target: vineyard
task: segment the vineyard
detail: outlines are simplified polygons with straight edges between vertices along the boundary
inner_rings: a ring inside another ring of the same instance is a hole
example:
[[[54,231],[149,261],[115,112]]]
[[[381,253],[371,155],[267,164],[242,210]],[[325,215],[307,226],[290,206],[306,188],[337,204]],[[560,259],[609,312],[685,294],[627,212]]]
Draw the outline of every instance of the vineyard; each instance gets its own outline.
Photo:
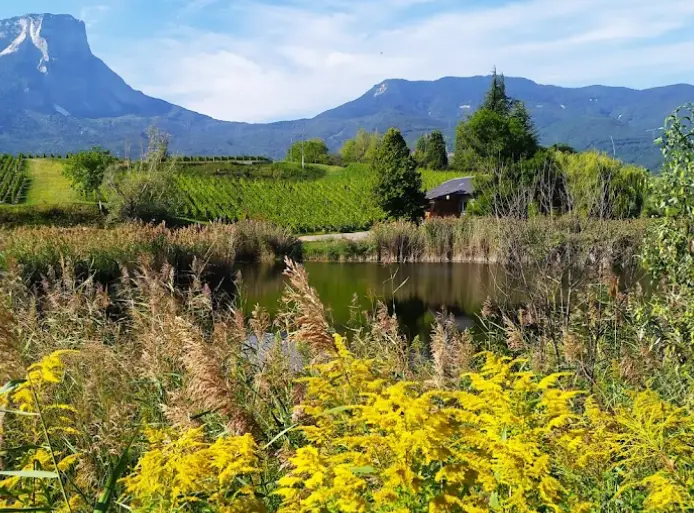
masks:
[[[367,166],[352,165],[346,168],[332,168],[319,178],[309,179],[292,176],[281,178],[252,178],[241,176],[196,173],[190,168],[178,176],[178,184],[185,197],[184,217],[197,220],[224,220],[231,221],[245,218],[266,220],[288,228],[297,233],[361,231],[369,228],[383,217],[383,212],[374,202],[371,192],[376,177]],[[428,189],[459,175],[454,172],[423,171],[424,187]]]
[[[10,155],[0,155],[0,204],[18,204],[23,198],[28,179],[25,168],[25,162],[23,158]]]

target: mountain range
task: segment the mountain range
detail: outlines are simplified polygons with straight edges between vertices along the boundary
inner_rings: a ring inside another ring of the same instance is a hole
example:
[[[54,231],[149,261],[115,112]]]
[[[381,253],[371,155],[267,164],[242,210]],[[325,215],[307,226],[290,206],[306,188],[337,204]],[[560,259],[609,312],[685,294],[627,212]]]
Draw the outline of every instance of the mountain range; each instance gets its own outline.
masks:
[[[69,15],[30,14],[0,21],[0,152],[64,153],[101,145],[121,154],[141,152],[148,127],[153,125],[172,135],[171,150],[184,154],[263,155],[275,158],[283,157],[292,139],[318,137],[324,139],[331,150],[336,150],[360,128],[383,131],[392,126],[400,128],[410,144],[422,134],[438,129],[443,131],[452,150],[456,125],[479,106],[489,85],[489,77],[445,78],[433,81],[384,80],[357,99],[309,119],[259,124],[220,121],[135,91],[90,50],[84,23]],[[510,95],[524,101],[532,115],[543,144],[567,143],[578,149],[596,148],[614,154],[623,160],[652,168],[658,167],[661,155],[653,142],[666,116],[678,106],[694,100],[694,86],[682,84],[643,90],[601,86],[569,88],[538,84],[528,79],[506,77],[507,90]]]

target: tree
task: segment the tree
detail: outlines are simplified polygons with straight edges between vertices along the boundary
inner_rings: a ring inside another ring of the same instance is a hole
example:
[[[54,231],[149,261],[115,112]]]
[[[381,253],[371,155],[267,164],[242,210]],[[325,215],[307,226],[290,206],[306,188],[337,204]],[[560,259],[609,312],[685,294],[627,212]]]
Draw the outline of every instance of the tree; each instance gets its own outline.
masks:
[[[509,118],[489,109],[479,109],[468,120],[460,123],[457,129],[455,152],[455,167],[462,170],[478,170],[492,167],[499,161],[503,162],[509,160],[513,155],[512,132]]]
[[[494,112],[502,116],[508,116],[511,110],[512,105],[512,101],[506,94],[505,80],[503,74],[500,76],[498,75],[495,67],[492,73],[492,81],[481,108]]]
[[[360,159],[356,139],[350,139],[345,141],[340,150],[340,154],[342,157],[344,162],[347,163],[359,162]]]
[[[531,117],[522,101],[513,99],[511,102],[511,109],[509,114],[510,128],[512,135],[511,144],[514,146],[511,152],[519,158],[530,158],[539,148],[537,131]]]
[[[306,141],[298,141],[291,146],[287,154],[287,161],[297,163],[309,163],[326,164],[329,159],[329,151],[327,146],[324,141],[318,138],[317,138]]]
[[[376,200],[389,218],[398,219],[417,220],[423,216],[426,199],[422,187],[422,178],[411,155],[406,143],[399,130],[391,128],[386,133],[383,139],[378,146],[372,166],[377,176],[377,182],[374,189]]]
[[[654,182],[652,188],[652,214],[662,217],[660,221],[650,229],[645,241],[643,256],[644,267],[658,280],[662,279],[679,292],[677,302],[689,303],[681,292],[691,297],[694,288],[694,102],[680,107],[666,119],[662,136],[658,139],[664,159],[661,175]]]
[[[169,156],[169,151],[170,135],[153,126],[150,126],[147,131],[148,139],[148,145],[147,152],[144,159],[151,161],[159,162],[167,160]]]
[[[414,158],[416,162],[419,167],[427,167],[427,149],[429,134],[423,134],[417,141],[414,154]]]
[[[430,169],[439,170],[444,170],[448,168],[448,159],[445,141],[443,135],[440,131],[434,131],[429,137],[425,155],[426,167]]]
[[[549,149],[557,151],[562,153],[575,154],[577,153],[576,149],[569,145],[565,143],[554,143]]]
[[[180,192],[175,180],[179,170],[177,158],[168,158],[168,137],[156,130],[149,130],[148,152],[145,159],[137,161],[134,165],[109,166],[104,182],[104,187],[108,204],[110,217],[114,220],[123,221],[135,220],[150,221],[175,221],[182,202]]]
[[[83,197],[88,198],[98,194],[102,185],[107,168],[117,160],[108,151],[98,147],[94,147],[93,149],[70,155],[62,173],[72,181],[72,187],[76,189]]]
[[[537,132],[530,116],[523,103],[507,96],[503,76],[499,77],[494,70],[490,88],[480,109],[459,124],[456,134],[454,166],[461,170],[486,170],[531,158],[539,149]]]
[[[369,133],[363,129],[359,129],[355,138],[347,140],[340,149],[340,153],[345,163],[370,163],[375,155],[376,150],[379,141],[379,137],[377,133]]]

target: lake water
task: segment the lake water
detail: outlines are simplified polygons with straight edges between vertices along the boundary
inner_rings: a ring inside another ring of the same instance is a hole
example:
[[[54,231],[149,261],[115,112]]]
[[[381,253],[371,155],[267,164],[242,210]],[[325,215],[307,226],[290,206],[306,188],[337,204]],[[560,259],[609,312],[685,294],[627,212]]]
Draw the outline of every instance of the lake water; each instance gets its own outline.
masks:
[[[343,331],[348,324],[355,310],[353,300],[356,293],[357,311],[372,311],[379,300],[387,304],[390,310],[397,314],[404,333],[410,337],[418,335],[427,341],[436,313],[445,309],[455,316],[456,322],[461,329],[474,327],[479,313],[487,297],[495,295],[495,273],[493,267],[483,264],[457,263],[425,263],[386,265],[375,263],[327,263],[307,262],[305,266],[311,283],[328,309],[332,324],[338,331]],[[239,268],[243,278],[242,293],[246,310],[250,311],[257,303],[274,315],[286,283],[282,265],[256,265]]]

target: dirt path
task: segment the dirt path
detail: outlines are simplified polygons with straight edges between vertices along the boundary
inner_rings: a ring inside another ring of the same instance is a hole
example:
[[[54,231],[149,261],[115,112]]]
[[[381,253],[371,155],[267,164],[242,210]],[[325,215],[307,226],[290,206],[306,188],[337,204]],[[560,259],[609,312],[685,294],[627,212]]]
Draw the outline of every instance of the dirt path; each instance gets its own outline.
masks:
[[[331,240],[340,239],[356,241],[360,241],[366,239],[370,232],[356,232],[354,233],[340,233],[320,235],[304,236],[298,238],[303,242],[313,242]]]

